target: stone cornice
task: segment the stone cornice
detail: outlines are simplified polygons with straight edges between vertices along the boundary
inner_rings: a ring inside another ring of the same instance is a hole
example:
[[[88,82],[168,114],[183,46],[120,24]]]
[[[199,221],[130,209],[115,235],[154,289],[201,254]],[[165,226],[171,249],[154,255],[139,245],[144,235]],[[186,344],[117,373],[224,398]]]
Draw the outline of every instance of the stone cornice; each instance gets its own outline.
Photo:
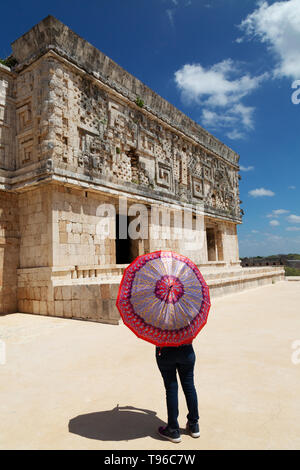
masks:
[[[176,197],[171,195],[167,196],[164,193],[154,192],[144,187],[131,183],[125,185],[121,185],[103,178],[92,178],[87,175],[76,173],[58,168],[52,168],[51,170],[45,166],[45,162],[40,162],[38,167],[32,168],[31,171],[23,172],[16,176],[3,178],[0,178],[0,190],[9,190],[15,192],[20,192],[28,190],[35,186],[47,183],[55,183],[90,191],[100,192],[107,195],[125,197],[129,199],[141,201],[150,204],[157,204],[163,206],[172,206],[174,209],[179,208],[201,213],[207,216],[222,220],[239,224],[241,223],[241,218],[228,214],[224,211],[211,208],[199,203],[181,203]]]

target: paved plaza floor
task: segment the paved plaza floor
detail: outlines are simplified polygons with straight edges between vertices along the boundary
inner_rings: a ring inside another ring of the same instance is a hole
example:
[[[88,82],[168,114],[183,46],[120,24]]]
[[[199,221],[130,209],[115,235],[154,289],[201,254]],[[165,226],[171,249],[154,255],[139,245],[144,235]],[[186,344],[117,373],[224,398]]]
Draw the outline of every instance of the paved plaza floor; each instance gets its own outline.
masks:
[[[300,449],[300,282],[282,282],[219,298],[213,301],[207,325],[193,342],[196,354],[195,380],[199,402],[201,437],[195,440],[184,432],[187,412],[183,392],[179,392],[180,408],[179,422],[182,428],[182,443],[176,444],[162,440],[155,431],[166,421],[165,394],[161,377],[155,361],[154,346],[139,339],[122,324],[118,326],[17,313],[0,317],[0,336],[2,348],[2,363],[0,367],[0,449],[143,449],[147,450],[166,449],[179,451],[185,449]]]

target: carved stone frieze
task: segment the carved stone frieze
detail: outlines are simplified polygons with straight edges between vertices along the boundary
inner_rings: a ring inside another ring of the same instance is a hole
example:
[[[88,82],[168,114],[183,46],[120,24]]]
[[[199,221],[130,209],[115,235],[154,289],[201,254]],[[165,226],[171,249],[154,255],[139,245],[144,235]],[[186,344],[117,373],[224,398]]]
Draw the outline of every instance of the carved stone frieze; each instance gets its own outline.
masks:
[[[14,79],[4,72],[0,84],[0,163],[7,162],[12,139],[8,130],[11,123],[16,121],[16,169],[31,165],[41,160],[52,161],[52,171],[58,168],[80,175],[90,175],[94,182],[98,177],[118,185],[125,190],[128,183],[136,185],[137,189],[146,188],[159,198],[169,197],[193,204],[201,200],[207,209],[223,211],[229,217],[240,217],[238,183],[237,155],[214,137],[182,114],[174,114],[166,115],[167,108],[161,98],[153,94],[153,104],[163,106],[158,115],[141,95],[139,102],[130,91],[124,96],[124,85],[128,78],[127,71],[123,77],[123,86],[120,82],[117,90],[103,81],[103,75],[89,73],[87,69],[79,70],[71,60],[59,57],[59,53],[49,51],[29,67],[19,68]],[[15,106],[16,118],[14,121],[11,99],[15,88]],[[148,92],[145,86],[139,89],[140,94]],[[115,63],[113,73],[119,73]],[[19,56],[22,50],[15,46]],[[176,120],[180,117],[180,124]]]

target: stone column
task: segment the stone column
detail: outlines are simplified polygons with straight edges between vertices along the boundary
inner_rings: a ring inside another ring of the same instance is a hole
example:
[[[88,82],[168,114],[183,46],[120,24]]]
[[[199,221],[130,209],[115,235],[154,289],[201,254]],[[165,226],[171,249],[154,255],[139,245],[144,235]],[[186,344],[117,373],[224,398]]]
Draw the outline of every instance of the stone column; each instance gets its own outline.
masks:
[[[224,261],[224,257],[223,242],[223,234],[222,230],[217,229],[216,232],[216,238],[217,256],[217,260],[220,261]]]

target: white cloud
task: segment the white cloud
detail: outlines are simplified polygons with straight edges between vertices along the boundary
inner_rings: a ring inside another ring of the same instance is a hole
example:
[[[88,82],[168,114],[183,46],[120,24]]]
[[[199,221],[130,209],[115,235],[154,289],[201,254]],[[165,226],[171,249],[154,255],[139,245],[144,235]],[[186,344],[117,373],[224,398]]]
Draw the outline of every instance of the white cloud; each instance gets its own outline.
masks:
[[[274,210],[272,211],[275,216],[281,215],[284,214],[289,213],[289,211],[284,209],[276,209],[278,210]]]
[[[175,81],[182,95],[182,100],[189,104],[195,104],[202,105],[202,119],[203,125],[212,129],[222,128],[230,138],[239,138],[243,137],[245,132],[254,128],[253,114],[255,109],[242,103],[242,99],[258,88],[261,82],[266,78],[267,74],[252,77],[247,73],[242,73],[237,62],[235,62],[231,59],[226,59],[209,67],[205,67],[200,64],[186,64],[175,72]]]
[[[287,219],[289,222],[294,223],[300,223],[300,216],[292,214],[288,216]]]
[[[220,114],[210,109],[203,109],[202,116],[203,124],[209,127],[213,127],[215,128],[222,127],[226,127],[232,125],[236,122],[236,118],[233,116],[228,115],[226,116]]]
[[[266,44],[273,53],[276,59],[276,64],[274,72],[275,76],[295,78],[300,78],[300,50],[299,46],[300,40],[300,0],[288,0],[286,1],[277,1],[269,5],[268,1],[261,1],[258,7],[241,22],[240,27],[246,34],[246,36],[259,39],[261,42]]]
[[[272,220],[268,223],[272,226],[279,226],[280,224],[278,220]]]
[[[290,211],[283,209],[276,209],[278,210],[273,210],[272,213],[267,215],[268,218],[277,218],[281,215],[289,213]]]
[[[266,196],[271,197],[275,195],[275,194],[273,191],[265,189],[266,188],[258,188],[253,190],[252,190],[247,193],[251,196],[256,197],[261,197]]]
[[[265,232],[267,233],[263,233],[263,234],[266,238],[266,240],[273,241],[278,241],[283,239],[285,237],[283,237],[279,235],[274,235],[276,234]]]
[[[288,189],[295,190],[296,188],[296,186],[292,185],[288,187]]]
[[[254,127],[253,119],[253,115],[255,108],[253,107],[246,106],[241,103],[239,103],[234,106],[234,113],[241,118],[243,126],[247,129],[253,129]]]
[[[282,236],[274,235],[269,235],[267,238],[268,240],[273,241],[275,242],[280,241],[284,239]]]
[[[174,27],[175,23],[174,25],[174,10],[170,9],[168,9],[167,8],[166,13],[170,22],[173,27]]]
[[[274,254],[283,253],[296,253],[299,251],[300,243],[300,234],[294,234],[297,236],[291,237],[291,233],[289,236],[282,236],[272,233],[262,233],[252,239],[248,238],[243,240],[242,238],[240,239],[241,251],[241,256],[266,256]]]
[[[287,226],[286,231],[300,231],[300,227],[290,226],[292,227],[288,227]]]
[[[227,115],[220,112],[215,111],[208,108],[204,108],[202,112],[202,122],[203,126],[211,129],[212,130],[222,129],[226,131],[229,138],[233,140],[237,139],[241,139],[245,137],[244,129],[242,126],[242,130],[239,129],[240,125],[244,123],[245,121],[239,108],[235,106],[227,110]],[[248,128],[253,128],[253,124]],[[229,131],[230,127],[233,130]],[[248,108],[252,110],[254,108]]]
[[[249,167],[240,166],[240,171],[249,172],[247,171],[252,171],[254,170],[254,166],[247,166]]]
[[[203,98],[210,106],[226,106],[233,103],[237,103],[242,97],[247,95],[257,87],[262,79],[262,76],[254,77],[250,77],[247,73],[234,78],[233,76],[238,74],[238,66],[233,60],[227,59],[205,69],[201,64],[186,64],[175,73],[175,80],[178,86],[181,90],[185,98],[191,101],[196,100],[203,103]]]
[[[184,7],[188,7],[192,5],[192,1],[190,0],[188,0],[185,2],[184,3],[179,0],[163,0],[168,2],[168,7],[165,11],[166,14],[172,27],[175,28],[175,13],[177,12],[178,8]]]
[[[240,131],[236,129],[232,130],[234,131],[227,132],[227,136],[232,140],[244,139],[245,137],[245,133]]]

